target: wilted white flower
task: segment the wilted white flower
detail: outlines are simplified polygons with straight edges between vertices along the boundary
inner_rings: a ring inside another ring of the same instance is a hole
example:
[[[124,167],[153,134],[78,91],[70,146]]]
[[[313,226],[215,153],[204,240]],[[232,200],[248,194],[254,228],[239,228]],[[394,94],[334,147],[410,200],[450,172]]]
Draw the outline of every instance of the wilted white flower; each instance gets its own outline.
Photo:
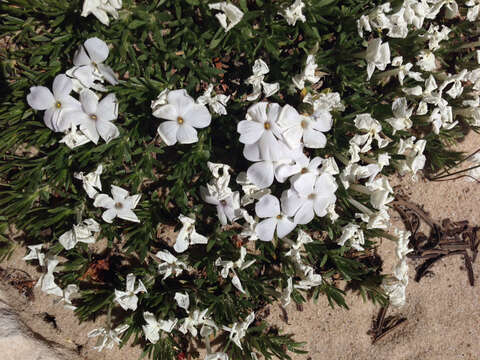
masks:
[[[190,303],[188,294],[187,293],[183,294],[178,292],[176,292],[174,298],[177,303],[178,306],[182,308],[188,313],[189,311],[189,307]]]
[[[285,307],[289,305],[291,301],[291,295],[293,291],[293,281],[292,277],[289,277],[287,281],[287,286],[283,289],[282,294],[280,298],[281,303],[283,307]]]
[[[66,74],[72,78],[74,91],[79,92],[79,93],[83,90],[92,88],[98,91],[106,91],[106,88],[102,84],[105,80],[112,85],[118,84],[117,76],[109,66],[104,64],[109,54],[109,49],[106,43],[98,38],[94,37],[86,40],[83,45],[75,52],[73,60],[74,67],[68,70]]]
[[[200,187],[201,196],[204,201],[208,203],[216,206],[217,210],[217,215],[222,225],[226,225],[228,220],[232,222],[241,216],[240,211],[240,196],[238,191],[226,195],[218,193],[214,187],[207,183],[207,187]]]
[[[80,111],[76,111],[72,113],[72,118],[76,124],[79,124],[80,129],[93,143],[97,144],[100,136],[107,143],[119,136],[119,130],[112,122],[118,118],[118,103],[115,94],[111,93],[106,96],[100,101],[97,95],[93,91],[86,89],[80,93],[80,97],[82,108]]]
[[[208,88],[205,90],[204,94],[197,99],[197,103],[203,105],[208,105],[212,111],[220,115],[226,115],[227,113],[226,107],[228,100],[229,102],[230,97],[222,94],[216,94],[212,97],[213,88],[213,84],[209,84]]]
[[[248,101],[255,101],[261,94],[263,90],[265,97],[269,97],[276,93],[279,89],[279,83],[267,83],[264,81],[265,75],[269,73],[269,68],[267,64],[261,59],[257,59],[254,64],[252,69],[253,73],[246,81],[246,84],[252,85],[253,89],[252,94],[248,95],[247,98]]]
[[[422,74],[419,72],[410,71],[414,65],[410,63],[404,64],[403,63],[403,58],[402,56],[398,56],[392,59],[392,66],[399,68],[395,70],[394,70],[397,74],[399,81],[400,85],[404,86],[403,85],[404,80],[406,76],[413,79],[417,81],[423,81]]]
[[[122,6],[122,0],[84,0],[81,16],[86,18],[89,14],[93,14],[102,24],[109,26],[109,19],[108,15],[111,15],[114,19],[118,19],[118,14],[117,10],[120,10]]]
[[[189,217],[180,214],[178,218],[182,223],[182,227],[179,232],[177,236],[176,241],[174,248],[176,252],[181,253],[188,249],[189,245],[200,244],[208,244],[208,239],[204,236],[197,233],[194,224],[195,224],[195,220]]]
[[[393,128],[393,135],[398,131],[402,131],[411,128],[413,124],[411,118],[413,111],[413,106],[409,110],[406,98],[403,97],[395,99],[392,105],[392,110],[394,117],[384,120],[389,123]]]
[[[478,0],[467,0],[465,3],[465,5],[469,7],[467,13],[467,18],[468,20],[473,22],[474,21],[477,19],[480,12],[480,1]]]
[[[370,79],[376,67],[379,70],[383,71],[390,62],[390,50],[388,42],[382,44],[382,40],[379,38],[375,38],[368,41],[368,46],[366,51],[367,73],[367,78]]]
[[[295,26],[296,22],[299,21],[305,22],[306,20],[305,16],[303,15],[302,10],[305,5],[302,0],[295,0],[293,4],[290,6],[286,8],[281,12],[280,13],[286,20],[289,25],[294,26]]]
[[[102,214],[102,218],[106,223],[111,223],[115,217],[134,222],[141,222],[132,210],[137,206],[141,196],[140,194],[130,196],[128,191],[115,185],[111,185],[111,193],[113,198],[105,194],[99,194],[95,197],[94,204],[95,207],[99,207],[108,209]]]
[[[227,32],[240,22],[244,14],[241,10],[234,5],[228,2],[220,2],[216,3],[208,5],[210,9],[219,10],[224,13],[219,13],[215,15],[219,21],[221,25],[225,30]]]
[[[289,234],[295,227],[295,224],[284,214],[280,210],[280,202],[275,196],[268,194],[265,195],[257,202],[255,207],[256,215],[261,218],[267,218],[264,220],[260,221],[256,227],[256,232],[260,240],[265,241],[272,241],[276,230],[278,238],[282,238]]]
[[[89,338],[94,337],[99,337],[96,344],[93,348],[101,352],[104,348],[108,349],[112,349],[115,344],[119,345],[121,341],[119,336],[129,328],[129,324],[123,324],[114,329],[109,329],[101,328],[90,331],[87,335]]]
[[[85,175],[84,176],[83,172],[74,173],[74,177],[77,179],[82,180],[84,190],[86,191],[88,196],[93,199],[96,195],[102,188],[100,177],[103,171],[103,165],[99,164],[96,170]]]
[[[66,131],[76,124],[71,116],[72,112],[80,110],[81,106],[80,102],[70,95],[73,85],[71,80],[64,74],[60,74],[55,77],[52,87],[53,93],[47,88],[43,86],[35,86],[30,88],[30,92],[27,96],[27,101],[30,107],[36,110],[45,110],[43,119],[46,126],[50,129],[56,132],[62,132]]]
[[[309,93],[304,97],[303,102],[313,105],[314,114],[318,111],[344,111],[345,107],[341,101],[340,94],[336,92],[327,92],[329,93],[313,94]]]
[[[302,90],[305,86],[305,80],[313,84],[317,83],[320,79],[320,76],[315,76],[315,72],[318,66],[315,61],[315,56],[310,54],[307,57],[305,69],[299,74],[294,76],[292,80],[294,84],[298,89]]]
[[[167,104],[160,106],[153,111],[153,116],[168,120],[160,124],[157,131],[163,141],[169,146],[174,145],[177,141],[181,144],[190,144],[198,141],[197,132],[194,128],[204,128],[210,125],[211,119],[211,115],[206,106],[195,103],[194,99],[188,95],[185,89],[168,91],[167,98]]]
[[[47,268],[47,272],[40,277],[35,286],[41,288],[41,291],[47,294],[54,295],[62,297],[63,293],[62,289],[55,283],[55,279],[54,275],[55,269],[59,262],[56,256],[49,256],[45,261]]]
[[[58,303],[62,303],[64,304],[64,308],[72,310],[76,310],[76,307],[72,305],[71,298],[71,296],[76,294],[79,290],[77,285],[73,284],[69,284],[64,290],[62,290],[63,294],[61,299],[59,299]]]
[[[37,259],[39,263],[40,267],[45,265],[45,254],[41,252],[43,245],[44,244],[38,244],[36,245],[30,245],[26,247],[29,249],[29,253],[24,257],[23,256],[23,260],[27,261],[28,260],[33,260]]]
[[[445,7],[445,15],[446,19],[451,19],[460,15],[459,12],[458,5],[455,0],[435,0],[429,10],[429,12],[426,17],[426,18],[431,19],[435,19],[438,14],[443,7]]]
[[[221,352],[218,352],[214,353],[206,354],[204,360],[229,360],[228,354]]]
[[[237,269],[241,271],[246,269],[252,265],[256,261],[255,259],[248,261],[244,261],[247,253],[245,247],[240,247],[240,258],[236,261],[223,261],[220,256],[215,262],[216,266],[222,267],[221,274],[222,278],[227,278],[231,269],[233,275],[232,279],[232,283],[240,292],[245,293],[242,285],[234,269]]]
[[[187,269],[187,265],[184,262],[180,261],[173,255],[169,251],[165,250],[163,251],[159,251],[155,256],[161,260],[162,262],[159,264],[158,269],[159,274],[164,275],[163,278],[164,279],[168,278],[170,275],[174,274],[174,276],[179,276],[183,271]]]
[[[94,243],[96,240],[95,232],[96,233],[100,232],[100,227],[98,223],[93,219],[89,218],[84,220],[79,225],[73,225],[73,229],[63,234],[59,237],[59,241],[66,250],[73,249],[78,242],[89,244]]]
[[[359,225],[353,223],[349,223],[342,228],[342,236],[338,239],[337,244],[342,246],[348,241],[350,242],[350,246],[359,251],[363,251],[364,249],[362,246],[365,242],[364,234]]]
[[[125,311],[130,309],[134,311],[137,309],[138,297],[135,295],[141,292],[148,292],[141,280],[139,280],[137,288],[135,288],[135,283],[136,277],[133,273],[129,273],[126,278],[126,291],[122,291],[115,289],[115,300]]]
[[[244,225],[240,234],[241,237],[248,237],[248,240],[253,241],[259,240],[256,231],[256,227],[258,223],[257,219],[255,219],[250,215],[248,213],[245,209],[241,209],[242,216],[245,221]]]
[[[170,333],[176,325],[179,319],[167,320],[157,320],[152,312],[144,312],[143,315],[147,325],[142,325],[142,328],[145,335],[145,338],[154,344],[160,339],[160,330]]]
[[[197,310],[190,312],[187,318],[182,319],[182,325],[177,329],[185,335],[188,331],[194,337],[196,337],[198,333],[197,326],[202,325],[214,328],[217,328],[216,324],[206,316],[208,309],[204,309],[203,311]]]
[[[90,140],[84,133],[77,129],[77,125],[72,125],[69,131],[67,131],[65,136],[58,142],[60,143],[64,143],[71,149],[78,147],[87,143],[91,141]]]
[[[223,326],[223,330],[224,330],[230,333],[229,338],[231,340],[241,349],[243,350],[242,347],[241,340],[246,334],[248,328],[253,322],[255,318],[255,316],[254,312],[251,312],[247,317],[244,322],[239,323],[235,323],[230,327]]]
[[[237,184],[241,185],[244,195],[241,199],[241,205],[244,206],[251,204],[257,200],[258,200],[263,196],[270,193],[270,189],[266,188],[263,189],[254,184],[249,180],[246,172],[240,172],[236,179]]]
[[[375,119],[369,114],[358,114],[355,118],[354,122],[357,129],[362,130],[366,132],[365,134],[358,134],[353,137],[349,143],[357,145],[360,149],[359,151],[362,153],[368,152],[371,148],[371,144],[374,138],[377,142],[378,148],[383,148],[387,146],[390,141],[380,136],[382,129],[380,122]]]
[[[421,50],[419,54],[418,53],[419,59],[416,64],[424,71],[428,72],[432,72],[433,71],[437,68],[435,55],[431,51],[427,50]]]
[[[398,170],[401,175],[410,172],[415,176],[418,171],[423,169],[427,158],[423,154],[426,144],[426,140],[420,140],[414,141],[417,139],[415,137],[411,137],[406,140],[400,139],[399,146],[397,154],[405,156],[405,160],[397,160],[396,164]]]
[[[444,40],[448,40],[448,36],[451,31],[452,30],[447,27],[448,26],[442,25],[441,30],[439,30],[440,26],[431,24],[428,30],[423,36],[429,43],[429,49],[432,51],[439,49],[440,47],[439,43]]]

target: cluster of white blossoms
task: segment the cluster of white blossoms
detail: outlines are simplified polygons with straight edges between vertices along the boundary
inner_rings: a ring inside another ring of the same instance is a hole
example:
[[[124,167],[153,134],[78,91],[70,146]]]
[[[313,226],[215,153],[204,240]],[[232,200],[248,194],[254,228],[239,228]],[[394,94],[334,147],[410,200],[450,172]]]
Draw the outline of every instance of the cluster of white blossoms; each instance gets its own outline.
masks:
[[[86,17],[92,13],[102,24],[109,26],[109,14],[115,19],[119,18],[118,12],[122,7],[122,0],[84,0],[81,16]]]
[[[75,66],[64,74],[57,75],[53,82],[52,91],[44,86],[37,86],[30,88],[30,92],[27,96],[27,102],[35,110],[44,111],[44,124],[54,132],[61,132],[67,134],[60,142],[65,144],[72,149],[92,141],[97,144],[100,137],[107,143],[119,136],[119,130],[112,122],[118,118],[118,104],[115,94],[111,93],[100,99],[99,95],[92,90],[106,91],[106,88],[101,84],[105,81],[113,85],[117,84],[116,77],[111,68],[102,63],[107,59],[109,52],[107,44],[98,38],[94,37],[85,41],[75,53],[73,61]],[[73,91],[79,94],[79,100],[69,94]]]

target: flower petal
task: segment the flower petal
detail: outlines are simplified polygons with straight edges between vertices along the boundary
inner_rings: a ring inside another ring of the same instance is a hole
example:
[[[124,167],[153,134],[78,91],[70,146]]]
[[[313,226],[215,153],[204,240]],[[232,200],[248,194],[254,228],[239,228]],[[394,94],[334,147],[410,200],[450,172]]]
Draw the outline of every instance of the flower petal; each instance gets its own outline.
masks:
[[[114,93],[111,93],[104,97],[98,104],[96,113],[97,117],[103,121],[112,121],[118,118],[118,102],[116,97]]]
[[[73,64],[76,66],[78,66],[87,65],[91,63],[91,60],[86,52],[84,47],[82,46],[80,46],[76,51],[74,54],[73,60]]]
[[[307,173],[300,175],[292,184],[295,190],[300,194],[306,197],[307,196],[313,192],[314,184],[315,186],[316,175],[311,173]]]
[[[105,194],[99,194],[95,197],[94,204],[92,204],[96,207],[106,208],[109,209],[114,207],[115,203],[115,202],[112,198]]]
[[[258,122],[247,120],[243,120],[238,123],[237,127],[237,131],[240,135],[239,142],[246,144],[253,144],[258,141],[264,132],[264,125]]]
[[[198,141],[197,131],[191,126],[185,123],[178,127],[178,130],[176,134],[178,141],[181,144],[189,144],[194,143]]]
[[[82,121],[80,124],[80,129],[90,140],[96,144],[97,144],[99,139],[99,135],[95,121],[94,121],[84,113],[83,112],[80,114],[84,114]],[[78,114],[80,113],[75,113],[75,116],[82,116]]]
[[[122,209],[117,210],[117,216],[122,219],[133,222],[135,222],[139,223],[140,221],[134,212],[130,209],[126,208],[122,208]]]
[[[69,77],[64,74],[60,74],[55,77],[52,87],[54,98],[59,99],[69,95],[72,90],[73,86],[72,81]]]
[[[162,140],[165,144],[169,146],[174,145],[177,141],[177,133],[179,129],[179,124],[175,121],[166,121],[159,125],[157,131]]]
[[[274,236],[274,232],[277,225],[277,219],[275,218],[269,218],[260,222],[259,222],[255,228],[255,231],[260,240],[265,241],[272,241]]]
[[[55,105],[55,99],[53,95],[49,89],[43,86],[36,86],[30,88],[30,92],[27,96],[27,101],[30,107],[36,110],[45,110],[50,108]]]
[[[305,201],[295,214],[294,221],[297,224],[306,224],[313,220],[314,216],[313,202],[311,201]]]
[[[326,144],[326,138],[325,136],[322,132],[309,128],[304,131],[303,136],[303,140],[306,147],[311,148],[324,148]]]
[[[246,144],[244,148],[243,153],[244,157],[248,160],[254,162],[260,161],[260,151],[258,145],[259,144]]]
[[[118,80],[116,75],[112,69],[108,66],[104,64],[97,64],[99,72],[100,72],[107,81],[108,82],[112,85],[114,85],[118,84]]]
[[[158,118],[174,121],[176,122],[179,116],[179,112],[178,112],[176,107],[172,104],[167,104],[159,107],[153,111],[152,115]]]
[[[109,52],[108,46],[105,42],[100,39],[96,37],[93,37],[88,39],[84,42],[84,46],[89,55],[91,60],[97,64],[102,63],[107,59]]]
[[[80,66],[77,68],[73,70],[72,74],[75,78],[79,80],[82,85],[88,88],[92,87],[94,83],[93,66],[89,65],[83,65],[85,66]]]
[[[211,115],[206,106],[198,104],[194,104],[189,106],[187,112],[182,112],[182,116],[186,124],[190,125],[196,128],[204,128],[210,125],[211,121]]]
[[[255,207],[256,215],[261,218],[269,218],[274,217],[280,214],[280,203],[278,199],[274,196],[270,194],[266,194],[260,198]]]
[[[115,208],[111,208],[102,213],[102,218],[103,220],[108,223],[112,223],[113,219],[117,216],[117,212]]]
[[[286,236],[296,227],[295,223],[289,220],[289,219],[284,216],[282,219],[278,220],[277,225],[277,234],[278,238],[282,238]]]
[[[115,202],[123,202],[129,196],[129,192],[126,190],[120,187],[113,185],[111,185],[111,193]]]
[[[110,142],[113,139],[118,138],[120,134],[118,129],[115,125],[110,122],[97,120],[96,123],[96,128],[99,134],[106,143]]]
[[[167,96],[167,100],[169,104],[171,104],[175,106],[179,114],[182,114],[188,110],[191,105],[195,104],[194,99],[190,96],[188,94],[185,89],[181,89],[179,90],[174,90],[169,92]]]
[[[274,178],[274,174],[273,163],[270,161],[263,161],[252,164],[248,169],[247,172],[247,178],[255,185],[262,189],[270,186],[273,182]]]
[[[96,114],[98,106],[98,98],[96,94],[92,91],[88,89],[85,89],[81,91],[80,96],[80,100],[82,104],[82,106],[84,110],[88,115],[92,114]]]

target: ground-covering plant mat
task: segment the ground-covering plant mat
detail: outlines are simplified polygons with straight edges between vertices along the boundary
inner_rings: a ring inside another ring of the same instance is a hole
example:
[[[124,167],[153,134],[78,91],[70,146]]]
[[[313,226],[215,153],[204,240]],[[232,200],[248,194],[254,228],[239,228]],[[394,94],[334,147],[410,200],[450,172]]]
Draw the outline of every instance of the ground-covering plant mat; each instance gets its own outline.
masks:
[[[198,347],[205,347],[205,360],[290,358],[291,353],[303,354],[300,341],[269,323],[269,305],[280,302],[284,321],[293,302],[299,308],[309,299],[347,308],[346,291],[358,292],[365,301],[395,309],[405,306],[408,281],[408,257],[445,256],[446,247],[464,246],[452,254],[463,254],[471,285],[474,281],[474,261],[478,245],[475,229],[463,224],[431,224],[434,230],[430,240],[418,232],[416,215],[428,219],[396,195],[386,175],[397,174],[419,180],[423,169],[430,179],[445,179],[458,164],[474,163],[465,173],[471,180],[479,177],[479,153],[468,156],[450,148],[469,131],[478,131],[480,76],[476,21],[480,7],[474,3],[410,1],[379,4],[366,1],[262,1],[202,2],[194,0],[122,1],[7,0],[1,4],[2,71],[6,90],[0,108],[2,258],[7,259],[21,242],[29,247],[23,259],[38,265],[42,274],[35,285],[84,322],[101,318],[103,323],[88,333],[99,352],[130,342],[140,345],[143,355],[157,360],[199,356]],[[17,267],[3,269],[4,280],[31,297],[31,279]],[[375,252],[381,238],[395,245],[395,262],[386,268]],[[408,229],[393,226],[388,209],[395,205],[404,214]],[[381,316],[374,331],[379,338],[387,318]],[[58,331],[58,322],[48,313],[41,316]],[[418,271],[421,277],[433,259]]]

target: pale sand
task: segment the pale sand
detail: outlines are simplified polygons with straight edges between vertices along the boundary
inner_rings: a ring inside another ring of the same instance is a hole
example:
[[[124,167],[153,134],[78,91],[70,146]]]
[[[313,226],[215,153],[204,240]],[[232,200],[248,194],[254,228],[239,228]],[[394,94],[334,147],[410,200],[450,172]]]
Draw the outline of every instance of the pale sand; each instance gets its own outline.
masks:
[[[327,300],[322,295],[317,304],[306,303],[302,312],[296,310],[294,303],[288,306],[289,326],[280,319],[281,311],[277,305],[272,305],[269,320],[286,332],[295,334],[296,340],[305,342],[305,349],[309,354],[298,355],[292,354],[292,360],[344,360],[369,360],[374,359],[411,360],[424,359],[435,360],[480,359],[480,284],[470,288],[461,256],[454,256],[442,260],[431,268],[435,276],[423,278],[419,284],[414,281],[414,264],[409,259],[410,271],[410,281],[407,291],[407,304],[401,309],[390,309],[387,315],[400,314],[409,320],[372,346],[368,332],[379,309],[370,303],[364,303],[359,296],[348,292],[347,300],[350,310],[329,307]],[[13,289],[2,285],[2,289],[9,295],[10,304],[21,311],[21,316],[31,328],[49,340],[59,343],[70,349],[76,349],[80,344],[79,359],[98,360],[122,359],[131,360],[137,359],[141,353],[139,347],[132,347],[128,344],[122,349],[105,350],[99,353],[91,349],[96,341],[87,339],[87,333],[94,328],[103,326],[104,317],[99,317],[95,323],[88,322],[80,324],[71,311],[53,303],[54,297],[46,296],[35,289],[35,300],[29,303]],[[400,183],[413,202],[423,205],[435,221],[449,217],[452,221],[468,220],[473,224],[480,224],[480,184],[462,180],[430,183],[420,180],[415,183],[408,178],[398,179],[391,179],[392,186]],[[25,249],[17,249],[11,259],[0,266],[26,270],[36,280],[40,275],[34,267],[28,265],[21,259],[25,254]],[[384,261],[384,272],[388,272],[394,260],[393,243],[388,240],[382,240],[379,251]],[[480,147],[480,136],[471,133],[464,142],[459,145],[459,150],[472,151]],[[56,317],[58,329],[42,320],[42,314],[46,312]],[[474,264],[474,273],[480,276],[480,261]],[[394,226],[402,227],[397,216]]]

